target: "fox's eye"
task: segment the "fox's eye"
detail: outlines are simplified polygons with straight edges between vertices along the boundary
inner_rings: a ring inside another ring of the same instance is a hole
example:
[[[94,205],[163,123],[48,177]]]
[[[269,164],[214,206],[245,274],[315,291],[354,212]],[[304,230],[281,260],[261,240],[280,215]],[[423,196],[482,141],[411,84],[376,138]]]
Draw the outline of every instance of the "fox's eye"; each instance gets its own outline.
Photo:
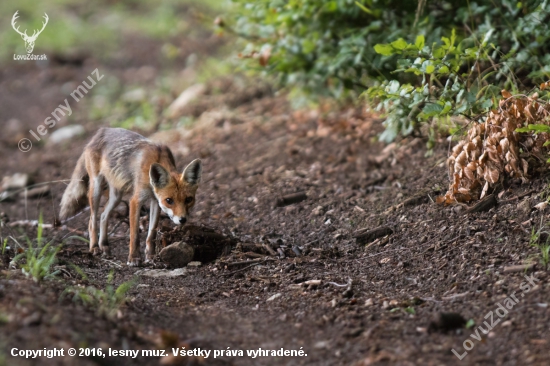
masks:
[[[185,203],[187,204],[189,204],[193,201],[193,197],[188,197],[185,199]]]
[[[173,199],[169,198],[168,197],[165,201],[170,205],[174,203]]]

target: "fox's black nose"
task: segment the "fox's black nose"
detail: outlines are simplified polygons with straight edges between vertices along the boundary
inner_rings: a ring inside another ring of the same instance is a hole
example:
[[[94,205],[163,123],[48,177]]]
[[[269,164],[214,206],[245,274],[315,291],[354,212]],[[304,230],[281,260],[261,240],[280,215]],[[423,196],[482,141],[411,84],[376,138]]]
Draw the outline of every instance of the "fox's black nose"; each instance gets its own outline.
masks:
[[[180,225],[184,225],[186,223],[187,219],[188,218],[183,217],[181,218],[180,219]]]

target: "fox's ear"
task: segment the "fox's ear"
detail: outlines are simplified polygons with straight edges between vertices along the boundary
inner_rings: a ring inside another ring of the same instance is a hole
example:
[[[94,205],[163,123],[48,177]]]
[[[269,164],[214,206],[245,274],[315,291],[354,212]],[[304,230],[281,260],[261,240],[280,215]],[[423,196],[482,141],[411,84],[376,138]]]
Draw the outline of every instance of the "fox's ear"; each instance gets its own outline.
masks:
[[[169,181],[169,172],[163,167],[159,163],[155,163],[151,165],[149,174],[150,178],[150,182],[152,186],[158,189],[165,187]]]
[[[202,171],[202,163],[200,159],[195,159],[184,169],[183,174],[183,180],[188,183],[194,185],[199,183],[201,179]]]

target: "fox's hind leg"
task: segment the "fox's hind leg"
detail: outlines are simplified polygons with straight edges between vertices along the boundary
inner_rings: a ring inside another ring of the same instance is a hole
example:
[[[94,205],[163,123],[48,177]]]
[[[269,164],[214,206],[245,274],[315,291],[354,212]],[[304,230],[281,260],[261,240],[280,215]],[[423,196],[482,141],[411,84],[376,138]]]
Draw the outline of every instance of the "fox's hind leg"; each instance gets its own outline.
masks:
[[[90,245],[90,252],[95,255],[99,254],[98,241],[97,223],[99,207],[101,197],[102,189],[104,178],[102,175],[98,175],[90,180],[88,196],[89,197],[90,215],[89,227]]]
[[[99,247],[103,254],[103,255],[108,256],[110,255],[110,249],[108,241],[108,220],[111,212],[120,202],[122,198],[122,195],[119,190],[111,186],[109,190],[109,199],[107,203],[101,216],[100,223],[100,228]]]
[[[149,228],[147,237],[146,242],[146,262],[153,261],[155,254],[155,241],[157,232],[156,232],[159,220],[159,210],[160,212],[159,205],[157,199],[153,198],[150,202],[150,207]]]
[[[129,205],[130,207],[129,213],[130,231],[129,255],[127,264],[130,266],[137,266],[141,265],[141,258],[139,242],[139,226],[140,210],[142,202],[138,194],[131,198]]]

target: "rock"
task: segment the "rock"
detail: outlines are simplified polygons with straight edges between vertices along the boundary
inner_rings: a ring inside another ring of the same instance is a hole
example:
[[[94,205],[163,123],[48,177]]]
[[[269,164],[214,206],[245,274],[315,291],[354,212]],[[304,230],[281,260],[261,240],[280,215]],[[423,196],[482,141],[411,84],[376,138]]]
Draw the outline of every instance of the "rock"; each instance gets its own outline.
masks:
[[[50,191],[50,185],[42,185],[44,186],[40,186],[33,188],[29,189],[19,193],[19,197],[22,198],[36,198],[43,197],[49,195]]]
[[[177,269],[172,270],[160,269],[144,269],[136,272],[135,274],[141,276],[157,278],[162,277],[177,277],[187,275],[187,270],[184,268],[179,268]]]
[[[177,242],[168,246],[161,250],[159,254],[162,261],[166,263],[172,267],[177,268],[185,267],[188,263],[192,261],[194,254],[194,248],[184,242]]]
[[[281,293],[277,293],[267,299],[266,302],[269,302],[274,300],[283,295]]]
[[[373,305],[374,303],[373,299],[371,298],[370,298],[366,300],[365,305],[366,306],[368,307]]]
[[[22,173],[16,173],[11,176],[8,176],[3,178],[1,188],[2,186],[2,191],[14,190],[23,188],[27,186],[29,182],[29,178],[28,174]]]
[[[323,206],[317,206],[312,212],[311,214],[314,216],[321,216],[323,213]]]
[[[21,322],[23,326],[35,326],[40,324],[41,323],[42,317],[41,313],[37,311],[24,318],[23,318]]]
[[[366,229],[362,229],[358,230],[353,234],[356,240],[357,244],[366,244],[371,242],[379,238],[384,236],[393,234],[393,230],[389,227],[385,226],[381,226],[371,230]]]
[[[146,91],[142,88],[138,88],[126,92],[122,94],[121,99],[126,102],[133,103],[135,103],[143,101],[146,99]]]
[[[529,214],[533,206],[532,204],[532,200],[530,198],[526,198],[521,202],[517,204],[517,209],[523,213],[524,214]]]
[[[3,127],[3,136],[1,137],[5,138],[14,136],[18,137],[24,133],[25,129],[23,125],[21,124],[20,120],[13,118],[12,118],[7,121]]]
[[[200,267],[202,264],[202,262],[198,261],[192,261],[187,264],[187,267],[194,268]]]
[[[534,208],[535,208],[540,211],[544,211],[547,207],[548,206],[548,202],[546,201],[542,202],[541,202],[534,206]]]
[[[196,84],[183,91],[173,103],[168,107],[167,112],[167,118],[177,118],[185,107],[191,102],[206,91],[206,88],[204,84]]]
[[[61,128],[53,132],[49,138],[48,143],[51,144],[58,144],[65,141],[84,134],[86,129],[80,125],[70,125]]]

